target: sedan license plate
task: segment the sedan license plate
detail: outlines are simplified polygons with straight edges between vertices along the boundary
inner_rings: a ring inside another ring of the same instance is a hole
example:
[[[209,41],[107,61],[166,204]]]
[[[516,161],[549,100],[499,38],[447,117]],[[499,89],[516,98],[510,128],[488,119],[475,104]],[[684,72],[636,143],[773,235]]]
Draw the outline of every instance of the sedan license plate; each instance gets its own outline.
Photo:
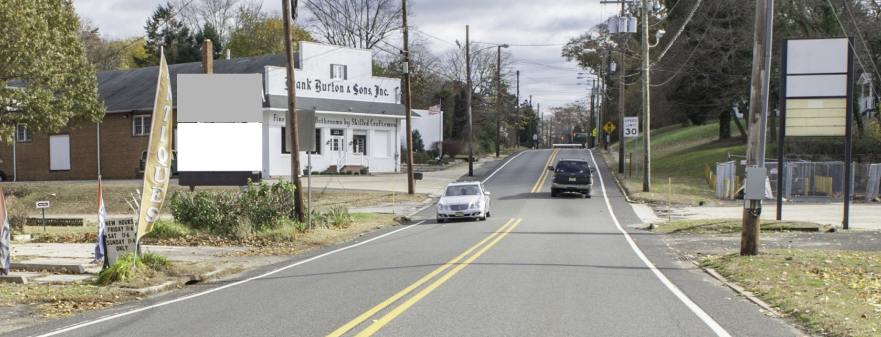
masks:
[[[462,212],[456,212],[455,215],[458,216],[463,216],[464,213]]]
[[[571,177],[570,176],[569,181],[573,182],[577,181],[577,178],[575,177]]]

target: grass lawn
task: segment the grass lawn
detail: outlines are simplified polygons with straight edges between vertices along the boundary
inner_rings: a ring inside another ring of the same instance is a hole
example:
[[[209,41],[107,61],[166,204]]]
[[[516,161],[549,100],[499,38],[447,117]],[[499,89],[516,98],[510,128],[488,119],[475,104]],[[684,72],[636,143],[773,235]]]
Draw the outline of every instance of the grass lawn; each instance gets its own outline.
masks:
[[[705,265],[716,269],[729,280],[736,282],[778,309],[781,313],[804,323],[815,333],[832,336],[881,336],[881,259],[881,252],[872,252],[801,250],[771,250],[757,256],[740,256],[735,254],[703,260]]]
[[[97,184],[93,183],[24,183],[4,182],[4,191],[7,196],[11,195],[16,197],[23,206],[28,210],[31,217],[39,218],[42,214],[34,207],[35,201],[46,200],[51,201],[51,208],[47,209],[46,217],[51,218],[55,214],[97,214]],[[313,190],[313,208],[320,210],[326,209],[336,205],[344,205],[348,207],[358,207],[373,206],[392,202],[392,194],[383,192],[341,191],[329,191],[321,192]],[[139,199],[135,190],[142,188],[141,184],[135,183],[104,183],[103,188],[103,195],[106,209],[109,214],[134,214],[125,200],[131,200],[133,194]],[[394,197],[396,202],[424,201],[427,197],[421,194],[411,195],[404,193],[396,193]],[[238,187],[199,187],[196,191],[217,190],[238,190]],[[170,194],[176,191],[183,192],[190,191],[186,186],[169,185]],[[97,215],[92,219],[85,219],[89,222],[97,221]],[[162,214],[169,214],[167,209],[163,209]]]
[[[628,140],[627,145],[628,159],[630,153],[634,153],[634,164],[632,174],[628,163],[625,169],[625,173],[618,176],[631,198],[651,203],[666,203],[672,179],[672,202],[676,204],[696,204],[701,201],[710,202],[714,200],[713,191],[704,179],[705,164],[715,171],[715,163],[728,161],[728,155],[745,156],[746,147],[736,130],[736,126],[732,123],[732,139],[718,140],[718,122],[700,126],[688,126],[674,125],[652,131],[652,168],[651,192],[643,192],[643,138]],[[617,161],[608,153],[605,158],[613,168],[617,168]],[[617,153],[617,142],[610,145],[610,151]],[[638,146],[640,152],[636,152]]]

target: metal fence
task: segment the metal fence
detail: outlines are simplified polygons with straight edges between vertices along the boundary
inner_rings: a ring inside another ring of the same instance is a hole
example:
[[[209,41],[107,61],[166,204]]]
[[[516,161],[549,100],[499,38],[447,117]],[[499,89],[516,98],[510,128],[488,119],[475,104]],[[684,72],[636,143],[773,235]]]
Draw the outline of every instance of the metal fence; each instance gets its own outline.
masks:
[[[783,179],[783,197],[790,200],[835,199],[843,198],[844,189],[845,163],[838,161],[820,162],[794,161],[785,163],[782,171]],[[851,200],[858,200],[869,201],[879,196],[881,189],[881,164],[864,164],[852,163]],[[768,170],[768,175],[774,196],[777,192],[777,180],[781,173],[775,161],[764,164]]]
[[[733,160],[728,162],[720,163],[716,163],[715,188],[715,197],[721,199],[733,199],[735,193],[739,186],[739,180],[736,174],[736,164]]]

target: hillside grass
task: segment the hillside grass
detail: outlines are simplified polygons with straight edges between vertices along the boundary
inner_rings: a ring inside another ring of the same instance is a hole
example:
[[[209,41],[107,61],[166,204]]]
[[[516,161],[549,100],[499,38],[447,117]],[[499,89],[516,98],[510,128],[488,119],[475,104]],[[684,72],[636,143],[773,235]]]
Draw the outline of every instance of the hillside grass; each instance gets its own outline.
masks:
[[[713,192],[704,178],[705,164],[715,171],[715,163],[729,161],[728,155],[745,156],[746,146],[732,121],[732,139],[718,140],[719,122],[698,126],[689,126],[675,125],[652,130],[651,137],[652,177],[651,192],[642,192],[643,178],[643,138],[628,140],[627,144],[628,160],[633,151],[634,161],[632,176],[629,163],[625,167],[625,174],[618,176],[631,198],[651,203],[666,203],[669,196],[673,204],[696,204],[700,202],[710,202],[714,200]],[[617,168],[617,143],[612,143],[610,149],[613,153],[606,158],[613,168]],[[674,191],[670,197],[670,185]],[[639,166],[637,170],[637,155]],[[734,157],[733,161],[741,158]],[[636,152],[638,145],[639,153]],[[737,173],[742,176],[742,172]]]

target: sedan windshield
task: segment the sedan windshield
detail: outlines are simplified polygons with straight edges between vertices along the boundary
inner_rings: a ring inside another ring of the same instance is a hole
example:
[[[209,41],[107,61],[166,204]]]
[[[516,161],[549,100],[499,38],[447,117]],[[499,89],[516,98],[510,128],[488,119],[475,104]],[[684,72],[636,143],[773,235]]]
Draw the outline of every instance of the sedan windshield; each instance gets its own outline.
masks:
[[[475,195],[480,195],[480,188],[476,185],[461,185],[459,186],[450,186],[446,188],[445,196],[454,196]]]

